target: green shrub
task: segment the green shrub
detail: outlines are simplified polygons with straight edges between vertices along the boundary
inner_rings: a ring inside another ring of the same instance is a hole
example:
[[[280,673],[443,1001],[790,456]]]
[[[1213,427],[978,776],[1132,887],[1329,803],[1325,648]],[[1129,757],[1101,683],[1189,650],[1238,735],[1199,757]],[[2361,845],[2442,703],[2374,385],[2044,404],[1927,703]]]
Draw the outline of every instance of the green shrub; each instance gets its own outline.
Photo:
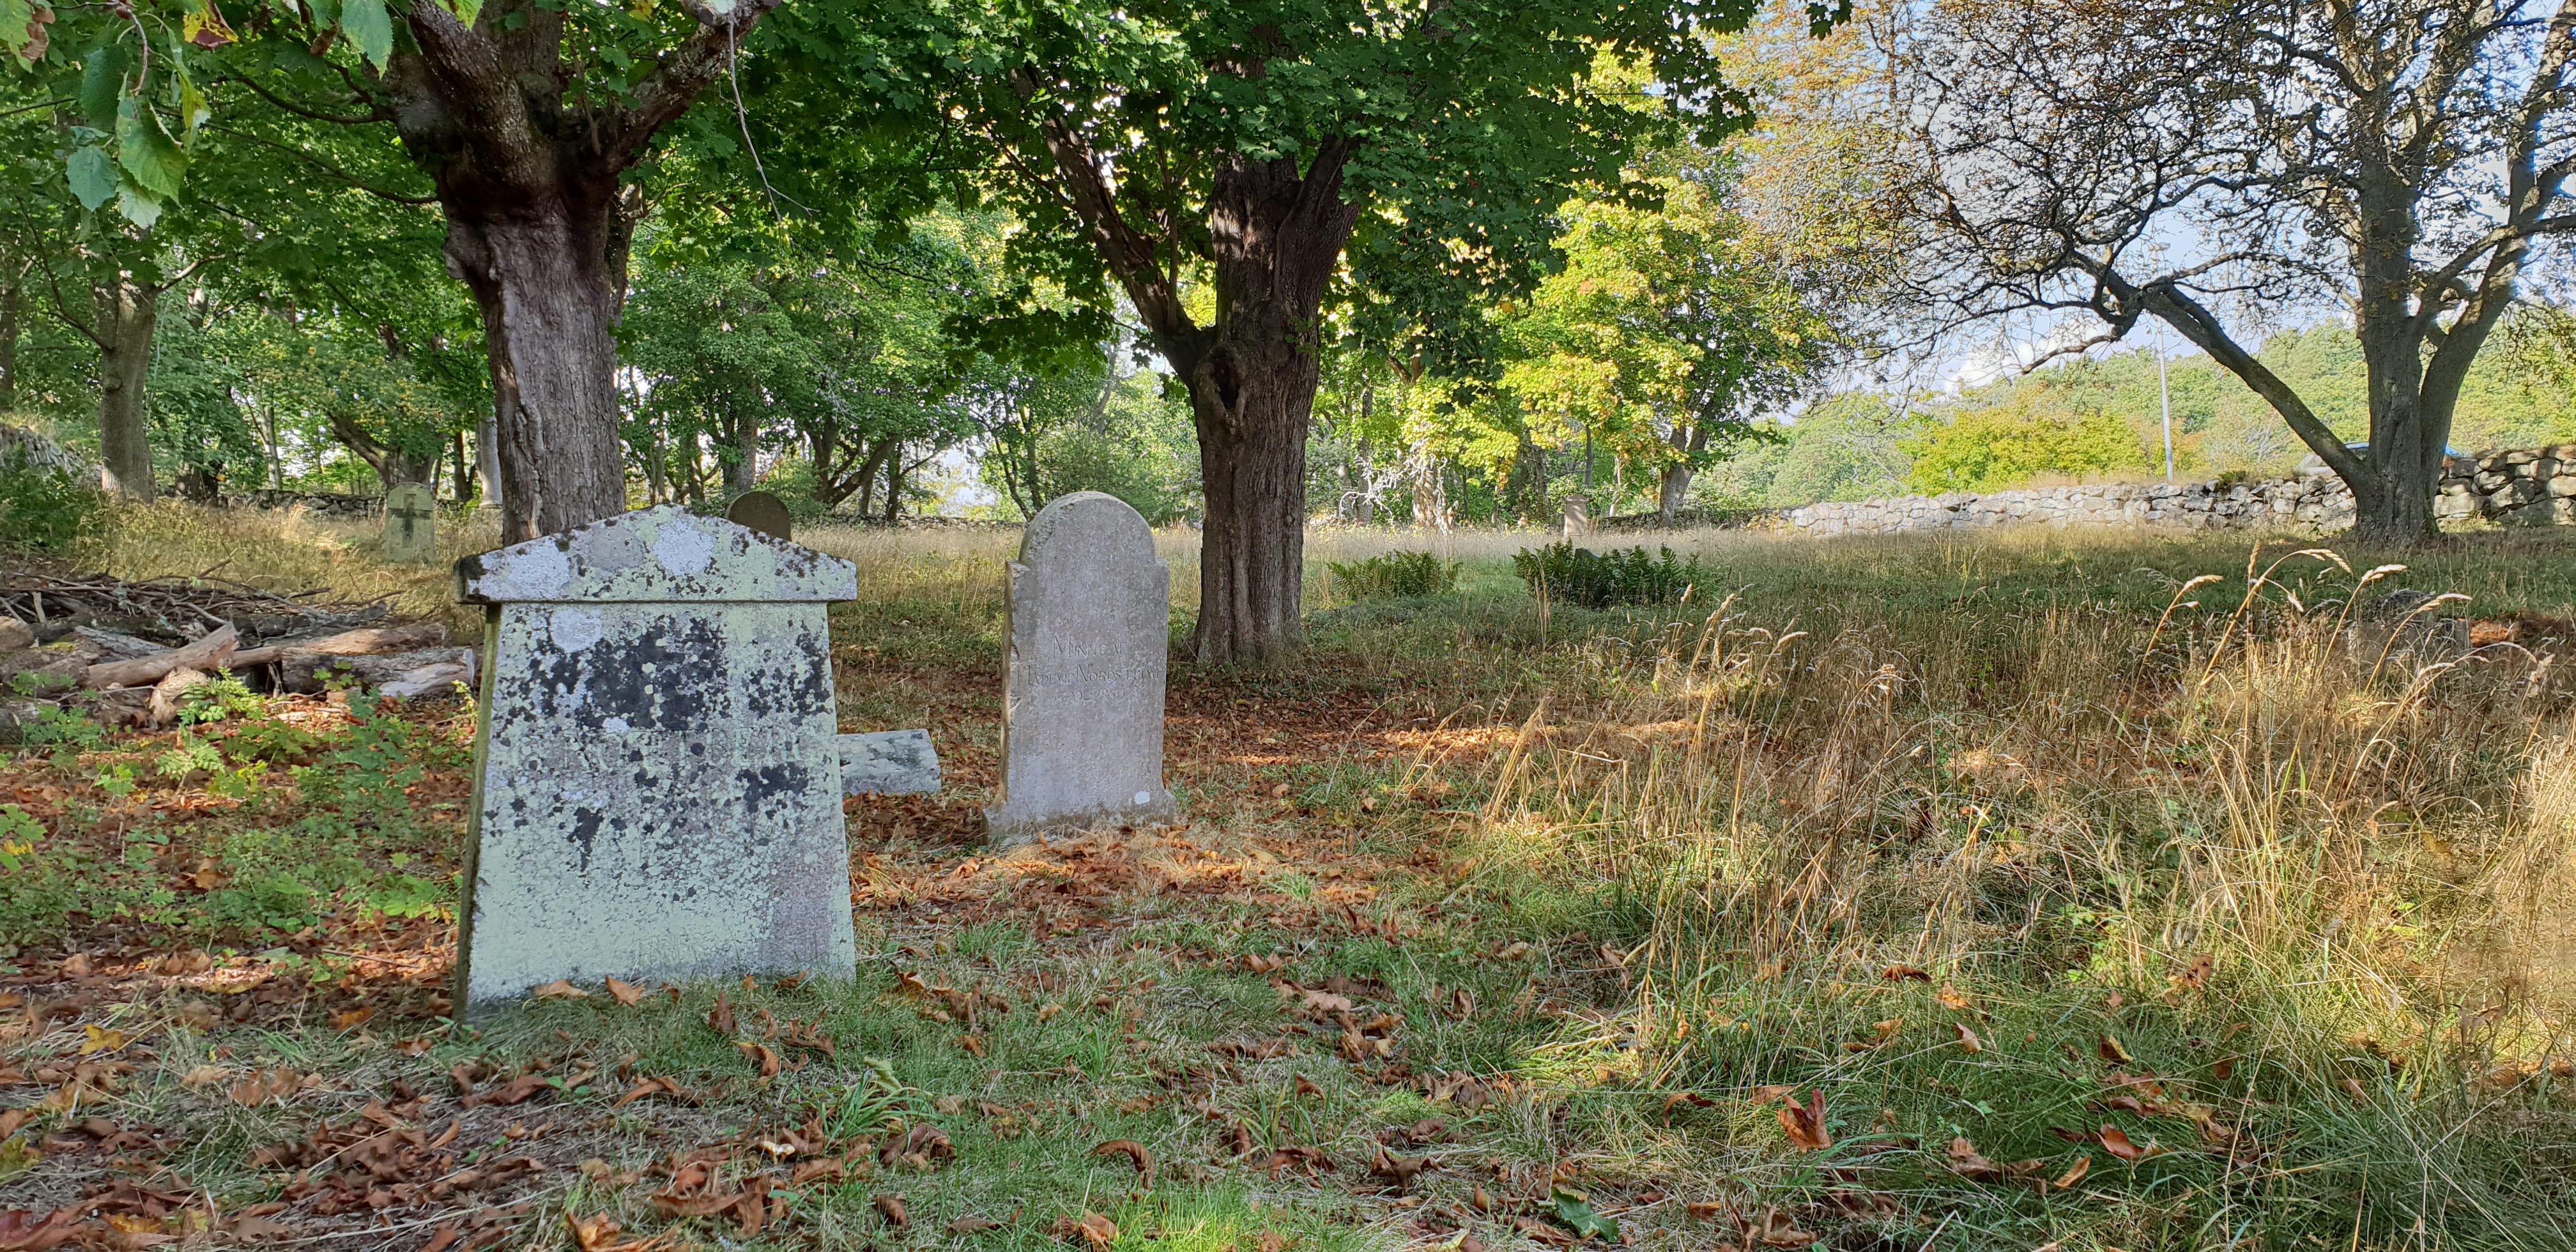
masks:
[[[1444,563],[1431,552],[1392,552],[1353,562],[1328,562],[1328,566],[1352,599],[1443,594],[1454,590],[1462,567],[1459,563]]]
[[[1680,599],[1691,586],[1706,576],[1696,557],[1684,562],[1668,547],[1662,547],[1660,557],[1650,557],[1642,547],[1598,553],[1576,548],[1568,541],[1516,553],[1513,570],[1530,586],[1533,595],[1595,609],[1613,606],[1669,603]]]
[[[105,505],[99,493],[78,483],[65,470],[37,462],[19,447],[0,447],[0,550],[59,551],[94,530]]]

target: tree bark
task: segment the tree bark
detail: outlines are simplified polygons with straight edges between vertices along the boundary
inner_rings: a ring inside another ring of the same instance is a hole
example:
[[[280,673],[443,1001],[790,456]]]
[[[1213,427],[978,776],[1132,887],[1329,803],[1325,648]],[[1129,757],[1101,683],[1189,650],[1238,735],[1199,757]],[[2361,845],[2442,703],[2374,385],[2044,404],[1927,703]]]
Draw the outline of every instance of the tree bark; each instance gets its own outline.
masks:
[[[1685,456],[1667,465],[1662,469],[1659,487],[1658,515],[1660,523],[1669,528],[1686,498],[1687,490],[1696,473],[1691,462],[1706,451],[1710,435],[1707,424],[1694,424],[1685,430],[1674,430],[1670,443]]]
[[[0,286],[0,414],[14,410],[18,375],[17,357],[21,331],[22,286],[19,279],[13,277]]]
[[[565,60],[565,9],[537,0],[493,0],[470,28],[438,4],[414,4],[404,14],[415,45],[396,54],[381,82],[390,115],[410,157],[430,175],[447,219],[447,267],[473,292],[484,323],[492,379],[503,542],[517,542],[622,512],[628,503],[616,391],[614,329],[623,307],[632,219],[640,210],[622,195],[621,176],[732,60],[739,42],[779,0],[737,0],[722,10],[686,3],[699,27],[684,44],[654,59],[628,89],[576,91],[585,71]]]
[[[724,463],[725,493],[729,499],[752,490],[757,481],[757,461],[759,446],[759,425],[756,412],[745,412],[734,416],[731,420],[734,457]]]
[[[1360,210],[1341,196],[1346,147],[1332,143],[1303,172],[1292,159],[1260,162],[1231,157],[1219,167],[1210,212],[1218,316],[1201,353],[1187,340],[1159,344],[1187,380],[1201,456],[1205,506],[1201,560],[1201,605],[1192,648],[1202,663],[1264,663],[1302,647],[1302,594],[1307,442],[1320,375],[1319,310],[1330,279]]]
[[[128,501],[148,502],[156,497],[148,423],[148,381],[160,293],[122,276],[95,291],[96,337],[101,347],[99,419],[101,438],[102,487]]]
[[[487,414],[476,425],[474,440],[474,467],[478,505],[485,508],[499,509],[501,502],[500,464],[496,418]]]

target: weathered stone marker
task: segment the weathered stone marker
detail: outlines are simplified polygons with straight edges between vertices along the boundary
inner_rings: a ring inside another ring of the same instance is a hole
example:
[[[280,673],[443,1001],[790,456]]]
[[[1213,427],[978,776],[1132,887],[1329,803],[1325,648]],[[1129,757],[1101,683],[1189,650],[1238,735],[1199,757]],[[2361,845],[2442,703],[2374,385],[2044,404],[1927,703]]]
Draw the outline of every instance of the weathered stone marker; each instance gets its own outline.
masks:
[[[727,520],[781,540],[792,539],[792,520],[784,503],[772,493],[754,490],[736,497],[729,503],[725,515]]]
[[[381,552],[388,562],[409,563],[435,560],[437,555],[435,490],[426,484],[403,483],[390,486],[385,495],[385,522]]]
[[[849,795],[876,794],[937,794],[941,785],[940,763],[926,729],[912,729],[840,735],[838,741],[843,793]]]
[[[855,956],[826,603],[856,596],[852,565],[727,523],[664,505],[459,560],[460,599],[491,606],[459,969],[460,1003],[482,1007],[558,979],[678,979],[757,973],[850,974]]]
[[[1593,533],[1593,524],[1588,512],[1589,502],[1586,498],[1578,495],[1569,495],[1562,501],[1562,534],[1565,539],[1570,540],[1588,537]]]
[[[1044,507],[1026,528],[1020,559],[1007,569],[1008,648],[1006,661],[1001,802],[986,812],[989,831],[1001,845],[1026,841],[1049,829],[1172,820],[1177,805],[1163,783],[1165,682],[1169,637],[1169,570],[1156,558],[1150,529],[1133,507],[1104,493],[1082,492],[1061,497]]]

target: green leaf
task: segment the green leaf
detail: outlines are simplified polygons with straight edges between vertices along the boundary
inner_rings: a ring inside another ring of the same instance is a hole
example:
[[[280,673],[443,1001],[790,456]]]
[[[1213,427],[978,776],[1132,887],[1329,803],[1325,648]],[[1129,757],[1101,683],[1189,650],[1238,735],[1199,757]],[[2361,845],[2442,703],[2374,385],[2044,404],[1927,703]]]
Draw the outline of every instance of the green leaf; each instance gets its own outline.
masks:
[[[483,5],[483,0],[443,0],[444,6],[457,16],[460,22],[470,27],[475,22]]]
[[[1583,1237],[1616,1242],[1619,1238],[1619,1229],[1615,1220],[1600,1215],[1588,1204],[1588,1198],[1579,1193],[1558,1188],[1553,1191],[1549,1214]]]
[[[12,69],[20,68],[20,62],[34,60],[42,56],[45,44],[45,23],[52,19],[50,7],[41,8],[30,0],[0,0],[0,59],[8,60]]]
[[[161,201],[142,189],[137,187],[130,180],[121,184],[119,192],[119,210],[140,229],[149,230],[155,224],[162,211]]]
[[[118,192],[118,182],[111,158],[102,147],[84,145],[75,149],[68,158],[66,171],[71,191],[86,210],[95,211]]]
[[[211,110],[205,97],[182,68],[176,75],[177,98],[176,103],[182,125],[182,140],[191,139],[202,124],[211,117]]]
[[[118,163],[138,188],[158,199],[174,198],[180,193],[187,165],[186,155],[164,127],[159,115],[141,99],[129,98],[122,101],[117,115]]]
[[[393,42],[393,30],[384,0],[343,0],[340,25],[366,60],[380,69],[384,68],[390,58]]]
[[[77,98],[85,120],[91,128],[103,132],[113,131],[123,90],[122,73],[128,62],[127,54],[121,46],[111,44],[93,50],[86,58]]]

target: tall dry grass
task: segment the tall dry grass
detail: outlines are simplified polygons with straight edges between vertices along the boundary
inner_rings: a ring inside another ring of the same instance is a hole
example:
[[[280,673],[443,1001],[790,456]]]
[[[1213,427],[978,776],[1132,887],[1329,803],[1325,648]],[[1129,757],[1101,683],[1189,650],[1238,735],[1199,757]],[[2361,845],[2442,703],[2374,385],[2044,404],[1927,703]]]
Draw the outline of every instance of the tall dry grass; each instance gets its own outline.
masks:
[[[2314,550],[2172,590],[2167,610],[2075,597],[2054,604],[1953,597],[1928,606],[1886,573],[1877,611],[1828,595],[1807,629],[1748,593],[1688,619],[1571,646],[1568,666],[1518,694],[1519,731],[1486,769],[1491,793],[1471,836],[1489,875],[1550,885],[1610,917],[1636,990],[1622,1063],[1648,1089],[1775,1082],[1867,1089],[1897,1124],[1948,1123],[1996,1159],[2064,1153],[2054,1130],[2102,1106],[2093,1035],[2125,1036],[2141,1067],[2262,1151],[2173,1156],[2157,1182],[2191,1223],[2265,1230],[2252,1246],[2287,1246],[2333,1228],[2354,1247],[2563,1247],[2576,1229],[2564,1188],[2576,985],[2563,972],[2575,941],[2576,690],[2556,653],[2504,642],[2460,657],[2386,649],[2345,629],[2389,576]],[[2011,575],[2018,538],[1957,550],[1876,548],[1880,557],[1986,564],[1968,583]],[[2205,1231],[2187,1240],[2132,1213],[2088,1228],[2119,1246],[2241,1246]],[[2000,1208],[1978,1213],[1998,1242],[2041,1232]],[[1950,1021],[1986,1041],[1973,1062],[1943,1032]],[[1908,992],[1912,969],[1943,989]]]

